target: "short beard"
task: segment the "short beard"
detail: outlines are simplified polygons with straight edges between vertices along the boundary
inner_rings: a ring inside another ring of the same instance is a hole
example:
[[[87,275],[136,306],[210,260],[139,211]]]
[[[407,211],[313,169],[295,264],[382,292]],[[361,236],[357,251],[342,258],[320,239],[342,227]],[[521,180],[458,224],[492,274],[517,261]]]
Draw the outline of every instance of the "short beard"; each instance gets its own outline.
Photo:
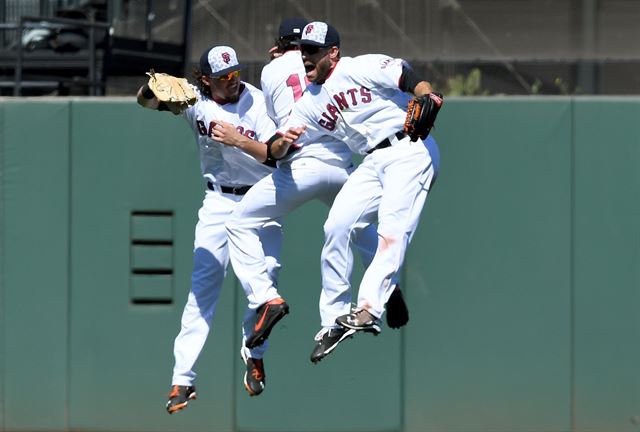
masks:
[[[329,74],[331,70],[331,66],[332,66],[331,62],[328,58],[323,59],[320,63],[316,64],[317,77],[316,78],[315,83],[320,84],[324,83]]]

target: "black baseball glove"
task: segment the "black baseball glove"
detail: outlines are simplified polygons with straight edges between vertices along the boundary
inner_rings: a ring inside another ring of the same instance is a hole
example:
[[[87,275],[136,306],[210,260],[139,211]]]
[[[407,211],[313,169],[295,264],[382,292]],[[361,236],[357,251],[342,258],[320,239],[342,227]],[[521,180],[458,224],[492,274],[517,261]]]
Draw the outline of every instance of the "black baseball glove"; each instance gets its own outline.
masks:
[[[386,316],[387,325],[391,328],[397,329],[407,324],[409,320],[409,311],[401,290],[399,286],[396,286],[385,306],[386,312],[385,316]]]
[[[404,133],[410,137],[411,141],[415,141],[419,138],[424,139],[428,136],[434,124],[437,115],[443,103],[443,96],[438,93],[430,93],[425,95],[415,97],[408,103],[407,114],[404,125]]]

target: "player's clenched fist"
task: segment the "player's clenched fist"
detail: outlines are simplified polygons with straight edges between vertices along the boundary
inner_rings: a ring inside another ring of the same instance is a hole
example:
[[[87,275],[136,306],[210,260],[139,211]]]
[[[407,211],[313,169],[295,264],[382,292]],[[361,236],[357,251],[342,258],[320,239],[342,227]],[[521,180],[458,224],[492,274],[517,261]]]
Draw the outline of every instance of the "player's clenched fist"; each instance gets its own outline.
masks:
[[[284,141],[288,143],[288,144],[292,144],[296,142],[305,131],[306,130],[306,126],[301,126],[297,127],[291,128],[288,129],[283,137]]]
[[[244,129],[240,126],[235,126],[230,123],[216,119],[212,122],[216,124],[212,129],[211,138],[216,141],[229,146],[235,147],[254,157],[257,161],[264,162],[267,160],[267,148],[264,143],[255,140],[239,132]]]
[[[213,139],[226,145],[237,147],[242,138],[242,135],[238,131],[235,126],[229,123],[219,120],[215,120],[215,125],[212,131],[212,139]]]
[[[306,126],[298,126],[296,127],[290,127],[282,134],[275,134],[267,143],[267,158],[273,160],[280,160],[292,152],[299,148],[295,143],[306,130]]]

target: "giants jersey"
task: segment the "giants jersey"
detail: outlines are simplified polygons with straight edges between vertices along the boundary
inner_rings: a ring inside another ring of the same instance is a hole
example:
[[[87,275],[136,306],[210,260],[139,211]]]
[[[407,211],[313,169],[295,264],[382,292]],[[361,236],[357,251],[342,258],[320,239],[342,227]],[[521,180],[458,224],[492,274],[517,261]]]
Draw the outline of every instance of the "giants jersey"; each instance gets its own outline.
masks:
[[[199,93],[197,103],[183,112],[183,117],[188,121],[194,132],[199,149],[201,168],[202,173],[205,178],[215,184],[223,186],[233,186],[252,185],[272,172],[272,168],[259,162],[254,158],[236,147],[227,146],[212,139],[215,124],[214,120],[221,120],[235,125],[239,132],[252,139],[265,142],[274,134],[275,126],[267,114],[262,92],[248,83],[243,83],[244,87],[237,102],[221,105]]]
[[[323,84],[310,84],[302,98],[298,101],[285,125],[279,128],[279,132],[284,132],[290,127],[305,125],[307,129],[300,139],[303,142],[307,140],[313,141],[324,135],[330,135],[347,143],[354,153],[364,154],[385,139],[402,130],[405,121],[407,105],[412,96],[399,89],[399,82],[404,61],[383,55],[371,54],[353,58],[347,57],[340,59]]]
[[[307,85],[305,70],[299,50],[286,51],[282,56],[274,59],[263,68],[261,76],[261,85],[264,95],[269,116],[275,121],[277,126],[282,126],[287,119],[296,101],[302,97]],[[303,156],[310,156],[325,160],[334,160],[351,164],[351,152],[345,143],[329,136],[322,137],[318,136],[315,140],[300,140],[301,148],[285,159],[290,160]]]

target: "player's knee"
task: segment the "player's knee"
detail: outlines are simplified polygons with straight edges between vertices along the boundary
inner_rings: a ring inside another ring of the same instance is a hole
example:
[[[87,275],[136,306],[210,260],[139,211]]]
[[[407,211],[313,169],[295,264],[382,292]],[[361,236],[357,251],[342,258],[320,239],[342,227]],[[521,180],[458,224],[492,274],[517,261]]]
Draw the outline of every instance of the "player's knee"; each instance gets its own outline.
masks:
[[[225,228],[228,234],[239,229],[240,229],[240,219],[239,219],[232,216],[225,222]]]
[[[343,221],[337,218],[330,218],[325,221],[323,227],[326,240],[327,239],[342,236],[349,236],[351,231],[351,226]]]
[[[380,252],[384,252],[390,248],[395,244],[397,240],[395,235],[385,235],[381,234],[379,237],[377,250]]]
[[[193,290],[196,291],[198,287],[203,287],[207,288],[211,286],[216,286],[221,285],[226,271],[226,265],[217,257],[207,249],[202,247],[199,247],[194,250],[194,265],[191,277]]]

